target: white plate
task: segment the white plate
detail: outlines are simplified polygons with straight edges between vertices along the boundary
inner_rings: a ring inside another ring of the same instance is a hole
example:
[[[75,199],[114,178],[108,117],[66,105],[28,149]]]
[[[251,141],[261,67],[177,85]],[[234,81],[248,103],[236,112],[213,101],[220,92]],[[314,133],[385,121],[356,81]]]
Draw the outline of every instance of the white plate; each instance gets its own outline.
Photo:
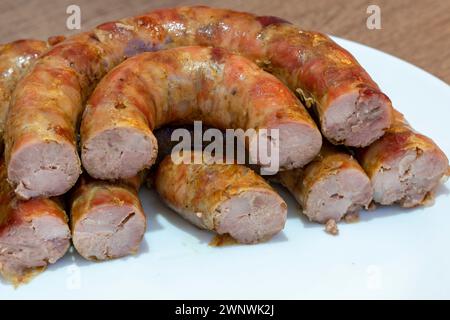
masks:
[[[0,282],[0,299],[23,298],[58,299],[74,298],[87,299],[102,298],[149,299],[205,299],[228,298],[234,299],[360,298],[450,298],[450,198],[448,184],[439,189],[435,205],[431,207],[406,210],[395,207],[380,208],[373,212],[362,214],[359,223],[340,225],[340,235],[336,237],[326,234],[321,225],[310,223],[298,215],[297,205],[291,196],[280,190],[290,209],[286,229],[269,243],[250,246],[209,247],[212,233],[198,230],[164,207],[153,192],[142,190],[141,194],[144,207],[148,215],[149,225],[140,253],[134,257],[101,263],[88,263],[72,252],[28,284],[15,290],[10,286]],[[417,130],[431,136],[450,156],[450,107],[450,89],[447,84],[412,65],[379,51],[345,40],[335,40],[353,53],[380,86],[391,98],[396,108],[403,112]]]

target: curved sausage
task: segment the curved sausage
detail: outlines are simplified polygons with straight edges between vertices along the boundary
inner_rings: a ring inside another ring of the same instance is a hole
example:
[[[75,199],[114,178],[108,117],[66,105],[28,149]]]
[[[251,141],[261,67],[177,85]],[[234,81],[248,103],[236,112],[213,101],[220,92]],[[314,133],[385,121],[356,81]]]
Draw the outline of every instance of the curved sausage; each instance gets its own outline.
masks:
[[[261,70],[250,61],[240,56],[231,54],[223,49],[199,47],[176,48],[152,53],[144,53],[129,59],[114,69],[100,81],[90,99],[84,112],[80,130],[83,166],[91,176],[102,179],[126,178],[134,175],[154,162],[157,151],[157,142],[151,130],[170,123],[191,123],[195,120],[201,120],[207,125],[223,129],[233,128],[278,130],[279,138],[279,167],[286,169],[302,166],[312,160],[319,151],[322,140],[321,135],[314,122],[297,98],[275,77]]]
[[[358,156],[360,163],[371,179],[374,190],[374,201],[383,205],[388,205],[397,203],[404,207],[411,207],[423,204],[429,199],[443,177],[450,175],[448,159],[441,149],[429,138],[413,130],[400,112],[394,111],[394,124],[383,137],[364,149],[358,151]]]
[[[70,232],[66,215],[59,200],[54,198],[50,199],[34,199],[23,201],[18,199],[6,179],[6,167],[3,160],[1,160],[0,169],[0,274],[5,278],[16,285],[27,281],[38,272],[43,271],[48,264],[53,264],[65,254],[70,246]]]
[[[301,206],[303,212],[311,221],[315,221],[321,223],[326,223],[331,220],[338,221],[342,219],[345,215],[358,212],[361,208],[366,207],[371,203],[373,191],[370,180],[356,160],[349,154],[339,149],[328,144],[324,144],[318,156],[309,164],[303,168],[286,171],[278,174],[280,181],[292,194]]]
[[[144,51],[153,51],[177,46],[196,45],[206,45],[225,48],[244,55],[273,72],[309,102],[314,101],[324,134],[332,141],[355,146],[364,146],[381,136],[390,123],[390,102],[364,70],[350,54],[324,35],[314,32],[306,32],[275,17],[258,17],[251,14],[205,7],[182,7],[178,8],[158,10],[139,16],[103,24],[89,32],[73,36],[57,45],[43,56],[15,90],[15,101],[11,106],[7,124],[5,146],[9,180],[21,197],[46,196],[62,194],[74,185],[80,173],[80,163],[76,148],[75,128],[82,109],[82,102],[102,76],[124,59]]]
[[[266,181],[250,169],[242,165],[206,164],[174,164],[170,156],[167,156],[158,167],[155,178],[156,190],[168,206],[197,227],[213,231],[219,234],[228,234],[240,243],[254,243],[267,240],[282,230],[286,221],[287,209],[286,203],[270,186]]]
[[[47,43],[43,41],[28,39],[24,39],[1,45],[0,46],[0,136],[3,141],[3,137],[6,117],[12,93],[18,81],[30,66],[48,47]]]
[[[143,179],[140,175],[120,182],[110,182],[95,180],[83,174],[72,195],[71,204],[71,220],[72,240],[75,248],[82,257],[89,260],[99,261],[117,258],[136,253],[142,241],[146,228],[146,217],[137,193]]]

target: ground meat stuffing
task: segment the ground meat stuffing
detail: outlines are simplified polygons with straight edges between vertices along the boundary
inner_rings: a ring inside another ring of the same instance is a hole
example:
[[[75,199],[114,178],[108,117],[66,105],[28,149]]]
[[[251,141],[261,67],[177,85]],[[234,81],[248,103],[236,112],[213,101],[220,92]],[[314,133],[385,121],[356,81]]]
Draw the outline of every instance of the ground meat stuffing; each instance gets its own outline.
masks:
[[[327,232],[327,233],[335,236],[338,235],[339,231],[335,220],[333,219],[331,219],[327,221],[325,225],[325,232]]]

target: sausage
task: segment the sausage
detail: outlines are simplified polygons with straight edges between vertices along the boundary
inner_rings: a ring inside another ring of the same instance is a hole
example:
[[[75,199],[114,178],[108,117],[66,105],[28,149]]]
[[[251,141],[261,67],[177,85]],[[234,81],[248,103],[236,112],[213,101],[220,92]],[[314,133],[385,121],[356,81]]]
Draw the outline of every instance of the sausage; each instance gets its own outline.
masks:
[[[10,186],[6,179],[6,165],[1,159],[0,170],[0,274],[6,279],[16,285],[25,282],[37,273],[43,271],[48,264],[53,264],[65,254],[70,246],[70,233],[67,217],[60,201],[56,198],[46,199],[33,199],[25,201],[19,200]]]
[[[265,55],[270,62],[263,67],[285,82],[288,86],[300,96],[307,106],[311,106],[317,116],[323,135],[334,144],[342,144],[353,147],[365,147],[383,135],[390,126],[392,121],[392,107],[390,99],[382,92],[378,86],[350,53],[333,42],[328,36],[315,32],[306,32],[292,25],[276,24],[269,27],[263,32],[266,48]]]
[[[0,46],[0,136],[3,141],[3,137],[6,117],[9,106],[11,95],[18,81],[30,66],[44,51],[48,49],[48,44],[44,41],[28,39],[24,39],[1,45]]]
[[[89,100],[84,112],[80,130],[83,166],[91,176],[102,179],[126,178],[134,175],[154,162],[157,151],[157,142],[151,130],[170,123],[190,123],[195,120],[202,120],[207,125],[223,129],[276,129],[279,133],[279,167],[284,168],[300,167],[311,161],[320,150],[321,142],[321,135],[314,122],[297,98],[275,77],[261,70],[250,61],[240,56],[231,54],[223,49],[192,46],[165,50],[160,52],[144,53],[129,59],[118,66],[102,79]]]
[[[158,166],[164,158],[172,153],[173,149],[178,143],[178,141],[173,141],[172,138],[173,132],[178,129],[182,129],[186,130],[189,134],[191,141],[191,148],[193,149],[195,148],[194,139],[195,141],[194,132],[194,126],[190,125],[169,125],[158,129],[153,132],[157,141],[158,147],[158,151],[157,158],[154,164],[156,166]],[[203,151],[208,144],[208,141],[202,141],[201,150]],[[203,125],[201,133],[203,136],[206,130],[210,129],[210,127],[204,126]]]
[[[137,193],[143,179],[142,174],[129,179],[118,182],[109,182],[92,179],[85,173],[79,180],[71,197],[71,228],[74,247],[83,258],[90,260],[98,261],[117,258],[136,253],[142,241],[146,228],[146,217]]]
[[[449,175],[448,160],[444,153],[431,139],[415,131],[408,123],[400,112],[394,110],[394,121],[393,125],[382,138],[378,140],[371,145],[357,152],[358,159],[370,178],[374,189],[374,201],[383,205],[388,205],[396,203],[404,207],[412,207],[423,204],[432,197],[434,191],[444,177]]]
[[[93,53],[83,49],[74,50],[70,49],[72,44],[78,44],[77,37],[62,42],[52,48],[38,59],[31,70],[16,87],[8,114],[5,135],[5,158],[7,162],[8,178],[18,196],[23,199],[40,196],[47,197],[59,195],[68,191],[76,182],[81,172],[76,146],[76,137],[75,130],[82,104],[82,94],[87,88],[82,89],[82,72],[75,71],[75,64],[78,68],[85,53]],[[87,69],[83,74],[89,74]]]
[[[186,163],[174,164],[170,156],[167,156],[158,167],[155,177],[155,188],[165,203],[185,219],[200,228],[210,230],[220,234],[228,234],[237,241],[241,243],[255,243],[267,240],[282,230],[285,224],[287,212],[287,207],[284,201],[270,186],[266,181],[250,169],[244,166],[235,164],[192,164]]]
[[[7,123],[5,145],[9,179],[19,196],[24,198],[62,194],[74,185],[80,173],[80,161],[77,154],[75,129],[82,110],[82,103],[102,76],[124,59],[145,51],[154,51],[178,46],[199,45],[221,47],[246,56],[277,75],[308,102],[314,101],[324,134],[333,142],[363,147],[378,138],[390,124],[391,116],[389,100],[352,56],[326,36],[313,32],[306,32],[275,17],[259,17],[251,14],[205,7],[181,7],[179,8],[158,10],[139,16],[102,24],[91,31],[73,36],[55,46],[41,57],[32,69],[16,88]]]
[[[53,263],[63,256],[70,246],[70,235],[67,218],[59,199],[38,199],[27,201],[21,201],[15,196],[6,179],[6,166],[2,158],[0,166],[0,274],[15,285],[25,282],[37,273],[43,270],[49,263]],[[48,49],[49,45],[57,43],[61,38],[51,38],[48,42],[30,39],[14,41],[0,46],[0,139],[3,144],[5,120],[13,90],[22,76],[39,56]]]
[[[303,214],[307,216],[309,220],[321,223],[326,223],[331,220],[336,221],[340,221],[345,215],[356,213],[363,207],[368,207],[372,200],[373,191],[370,180],[355,158],[348,153],[338,148],[332,146],[328,144],[324,144],[318,156],[309,164],[303,168],[280,172],[278,175],[279,180],[290,192],[295,198],[301,206]]]

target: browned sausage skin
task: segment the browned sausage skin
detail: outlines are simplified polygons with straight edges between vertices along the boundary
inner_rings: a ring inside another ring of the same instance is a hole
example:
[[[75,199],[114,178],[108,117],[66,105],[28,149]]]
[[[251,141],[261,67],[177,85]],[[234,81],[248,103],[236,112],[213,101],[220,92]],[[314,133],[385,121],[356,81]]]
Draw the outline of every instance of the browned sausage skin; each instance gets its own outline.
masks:
[[[48,47],[47,43],[43,41],[28,39],[24,39],[1,45],[0,46],[0,136],[2,141],[3,139],[4,130],[6,117],[12,93],[18,81],[25,72],[32,64]]]
[[[339,149],[328,144],[324,144],[318,156],[309,164],[303,168],[291,170],[279,173],[279,178],[281,183],[286,186],[302,207],[302,212],[312,221],[321,223],[325,223],[330,220],[339,221],[347,214],[356,213],[362,208],[368,206],[372,200],[372,196],[373,192],[370,180],[356,160],[349,154]]]
[[[294,90],[314,100],[324,134],[333,142],[359,146],[364,146],[381,136],[390,123],[390,102],[351,55],[327,37],[318,33],[303,31],[276,18],[258,17],[250,14],[206,7],[179,7],[181,8],[156,10],[140,16],[103,24],[89,32],[74,36],[60,43],[44,55],[16,89],[7,124],[5,143],[8,178],[20,196],[26,198],[43,195],[48,196],[62,194],[74,185],[80,172],[80,163],[76,149],[75,128],[82,109],[82,101],[102,76],[124,59],[144,51],[150,51],[188,45],[206,45],[225,48],[231,51],[242,54],[271,70]]]
[[[70,232],[66,215],[60,202],[56,199],[34,199],[23,201],[18,199],[6,179],[6,167],[3,160],[1,160],[0,169],[0,274],[15,285],[28,281],[30,277],[43,270],[49,264],[53,264],[65,254],[70,245]]]
[[[167,156],[158,167],[155,179],[156,190],[168,206],[197,227],[213,231],[219,234],[228,234],[240,243],[254,243],[267,240],[282,230],[286,221],[287,209],[286,203],[270,186],[267,182],[250,169],[242,165],[210,164],[174,164],[170,156]]]
[[[412,207],[422,204],[431,197],[433,192],[443,178],[450,174],[448,167],[448,159],[441,149],[429,138],[414,131],[400,112],[394,110],[394,123],[384,136],[365,149],[359,150],[357,154],[360,162],[370,178],[374,189],[374,201],[383,205],[388,205],[396,203],[404,207]]]
[[[80,255],[89,260],[97,261],[117,258],[136,253],[138,250],[146,229],[146,217],[138,196],[138,191],[143,177],[139,175],[120,182],[108,182],[96,180],[83,174],[74,190],[71,201],[71,227],[74,246]]]
[[[129,59],[118,66],[102,79],[87,104],[81,124],[81,140],[83,165],[90,175],[102,179],[126,178],[135,174],[153,163],[157,152],[157,142],[151,130],[170,123],[191,123],[195,120],[201,120],[207,125],[223,129],[278,129],[279,138],[279,166],[283,169],[303,166],[314,158],[319,151],[322,140],[321,135],[315,124],[301,103],[277,78],[259,69],[255,64],[243,57],[229,53],[223,49],[192,46],[172,49],[151,53],[144,53]]]

